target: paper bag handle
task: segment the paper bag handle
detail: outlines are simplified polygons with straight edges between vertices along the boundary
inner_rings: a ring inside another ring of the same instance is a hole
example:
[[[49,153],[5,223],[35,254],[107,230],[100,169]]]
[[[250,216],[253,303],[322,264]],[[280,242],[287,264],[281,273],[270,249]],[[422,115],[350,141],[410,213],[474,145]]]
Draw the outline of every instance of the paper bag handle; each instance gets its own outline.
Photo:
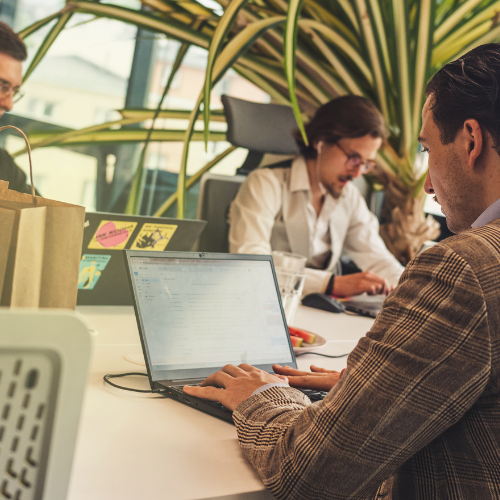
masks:
[[[10,128],[17,130],[23,137],[25,141],[27,147],[30,169],[31,194],[33,199],[33,204],[36,205],[36,200],[34,184],[33,179],[33,172],[32,165],[31,150],[29,142],[27,137],[22,130],[14,126],[10,125],[7,125],[0,127],[0,131]]]

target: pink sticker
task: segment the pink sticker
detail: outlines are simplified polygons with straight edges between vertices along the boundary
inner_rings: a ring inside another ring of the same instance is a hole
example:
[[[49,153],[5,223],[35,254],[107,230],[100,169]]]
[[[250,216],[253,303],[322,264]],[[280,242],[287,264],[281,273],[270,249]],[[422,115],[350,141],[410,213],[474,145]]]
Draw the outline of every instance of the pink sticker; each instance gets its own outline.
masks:
[[[119,245],[125,241],[129,238],[129,232],[127,228],[122,228],[118,230],[114,222],[110,221],[101,227],[96,237],[97,241],[103,246],[107,248],[112,247]]]
[[[128,221],[115,221],[103,220],[100,224],[88,247],[90,249],[97,249],[101,248],[112,249],[124,249],[137,224],[136,222]]]

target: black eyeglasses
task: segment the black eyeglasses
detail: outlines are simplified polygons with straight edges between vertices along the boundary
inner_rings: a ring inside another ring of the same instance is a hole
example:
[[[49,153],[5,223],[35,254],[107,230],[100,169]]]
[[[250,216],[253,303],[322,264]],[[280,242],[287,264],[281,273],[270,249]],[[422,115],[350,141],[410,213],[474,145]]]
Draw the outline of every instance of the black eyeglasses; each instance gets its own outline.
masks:
[[[349,170],[355,170],[361,167],[361,173],[365,174],[372,170],[375,167],[376,163],[374,160],[363,160],[358,153],[350,153],[343,148],[338,141],[332,145],[337,147],[347,156],[346,165]]]
[[[10,83],[4,80],[0,79],[0,98],[5,98],[9,96],[10,95],[12,95],[13,101],[14,103],[19,101],[24,95],[24,92],[20,92],[20,88],[13,88]]]

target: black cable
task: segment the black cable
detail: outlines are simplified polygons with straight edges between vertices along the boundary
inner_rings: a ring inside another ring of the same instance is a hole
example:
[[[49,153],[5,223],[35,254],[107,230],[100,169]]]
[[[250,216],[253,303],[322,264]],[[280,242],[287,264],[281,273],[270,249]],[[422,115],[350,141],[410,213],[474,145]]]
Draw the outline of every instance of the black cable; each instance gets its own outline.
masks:
[[[320,353],[312,352],[304,352],[300,353],[296,353],[295,356],[296,357],[302,356],[308,354],[321,356],[331,358],[340,358],[347,357],[350,353],[335,356],[331,355],[328,355]]]
[[[108,374],[104,375],[103,380],[108,384],[112,386],[120,389],[129,391],[133,392],[146,393],[152,393],[155,391],[149,390],[142,390],[134,389],[122,386],[115,384],[108,379],[129,376],[148,376],[146,373],[132,372],[131,373],[115,374]]]

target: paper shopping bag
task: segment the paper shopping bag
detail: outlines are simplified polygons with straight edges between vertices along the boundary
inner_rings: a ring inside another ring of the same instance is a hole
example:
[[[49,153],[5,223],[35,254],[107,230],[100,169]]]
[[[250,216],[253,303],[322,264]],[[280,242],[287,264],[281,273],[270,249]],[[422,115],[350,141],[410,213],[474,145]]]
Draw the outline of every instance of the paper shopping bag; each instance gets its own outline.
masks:
[[[74,309],[76,305],[78,277],[82,246],[85,209],[82,207],[35,196],[32,181],[32,195],[24,194],[0,186],[0,305],[15,307],[45,307]]]

